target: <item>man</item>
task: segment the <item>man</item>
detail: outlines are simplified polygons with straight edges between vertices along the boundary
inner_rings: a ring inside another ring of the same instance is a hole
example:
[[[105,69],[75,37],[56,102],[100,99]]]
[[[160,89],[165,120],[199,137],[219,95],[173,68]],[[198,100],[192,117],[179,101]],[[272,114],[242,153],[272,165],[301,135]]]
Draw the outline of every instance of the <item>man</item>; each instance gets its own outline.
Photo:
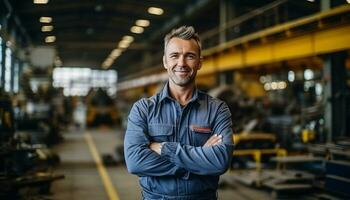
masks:
[[[217,199],[217,192],[219,176],[225,172],[229,166],[233,149],[232,138],[232,125],[230,111],[225,103],[211,97],[197,89],[195,83],[195,77],[202,64],[201,55],[201,44],[198,36],[193,27],[183,26],[173,30],[165,37],[163,63],[169,75],[169,80],[160,93],[148,98],[144,98],[136,102],[130,111],[124,144],[125,157],[128,171],[140,177],[143,199],[206,200]]]

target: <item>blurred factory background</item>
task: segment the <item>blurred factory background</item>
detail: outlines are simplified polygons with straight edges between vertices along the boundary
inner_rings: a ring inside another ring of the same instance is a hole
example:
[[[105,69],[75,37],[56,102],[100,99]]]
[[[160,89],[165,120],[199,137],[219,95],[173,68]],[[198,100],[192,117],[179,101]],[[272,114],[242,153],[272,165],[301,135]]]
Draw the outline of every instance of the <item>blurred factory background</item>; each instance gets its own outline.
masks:
[[[140,190],[136,176],[128,174],[124,163],[122,145],[127,116],[133,103],[140,98],[150,96],[158,92],[168,77],[162,65],[163,37],[170,29],[183,25],[193,25],[202,37],[204,64],[197,77],[198,88],[228,103],[232,113],[235,149],[231,168],[220,180],[219,200],[280,199],[324,199],[329,200],[350,199],[350,0],[159,0],[0,0],[0,199],[50,199],[54,200],[87,199],[101,199],[119,200],[140,199]]]

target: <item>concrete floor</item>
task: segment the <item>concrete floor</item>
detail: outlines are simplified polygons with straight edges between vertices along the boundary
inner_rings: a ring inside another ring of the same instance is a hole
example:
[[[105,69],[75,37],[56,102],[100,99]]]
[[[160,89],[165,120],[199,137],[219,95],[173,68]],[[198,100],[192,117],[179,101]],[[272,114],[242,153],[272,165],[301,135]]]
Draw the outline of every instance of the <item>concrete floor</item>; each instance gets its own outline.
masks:
[[[121,131],[104,128],[100,129],[88,130],[86,132],[78,130],[72,130],[64,134],[65,141],[53,149],[60,155],[61,163],[55,170],[56,173],[61,173],[65,175],[65,179],[54,182],[51,187],[52,195],[49,199],[60,200],[112,200],[108,196],[102,180],[97,169],[96,164],[90,151],[84,135],[86,133],[90,134],[100,156],[107,153],[112,154],[116,146],[122,144],[122,133]],[[128,173],[124,165],[106,167],[106,171],[120,200],[135,200],[140,199],[140,190],[137,177]],[[272,198],[267,192],[250,188],[236,183],[235,185],[219,189],[219,200],[249,200],[254,199],[265,200]]]

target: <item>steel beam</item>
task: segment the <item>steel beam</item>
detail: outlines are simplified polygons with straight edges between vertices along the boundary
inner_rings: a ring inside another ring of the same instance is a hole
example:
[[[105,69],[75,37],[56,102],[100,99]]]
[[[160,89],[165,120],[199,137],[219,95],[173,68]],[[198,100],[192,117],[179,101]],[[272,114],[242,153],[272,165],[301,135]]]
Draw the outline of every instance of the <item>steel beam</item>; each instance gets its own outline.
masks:
[[[247,35],[219,45],[216,47],[204,50],[202,54],[204,58],[203,66],[197,75],[203,75],[214,74],[223,71],[232,70],[272,63],[288,60],[332,53],[345,50],[350,50],[350,25],[348,16],[350,12],[350,6],[346,5],[327,11],[323,12],[307,17]],[[322,20],[337,17],[343,21],[335,24],[331,24],[313,27],[317,24],[322,24]],[[137,80],[146,74],[140,74],[126,81]],[[158,68],[160,73],[165,71]],[[156,71],[151,72],[156,74]]]
[[[265,44],[263,43],[257,45],[244,47],[243,45],[223,52],[205,57],[202,69],[198,74],[204,74],[231,69],[238,69],[256,65],[272,63],[292,59],[300,58],[345,50],[350,49],[350,24],[317,31],[276,41],[272,41]]]

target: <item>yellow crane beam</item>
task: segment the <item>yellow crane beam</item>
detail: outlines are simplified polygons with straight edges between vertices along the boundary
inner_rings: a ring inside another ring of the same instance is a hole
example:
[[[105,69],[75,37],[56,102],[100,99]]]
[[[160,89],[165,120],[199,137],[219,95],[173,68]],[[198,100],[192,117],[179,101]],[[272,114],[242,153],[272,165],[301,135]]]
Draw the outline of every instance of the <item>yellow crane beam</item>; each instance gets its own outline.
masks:
[[[320,13],[263,30],[244,36],[203,51],[204,61],[203,66],[197,75],[207,75],[231,69],[238,69],[265,64],[274,63],[280,61],[301,58],[334,52],[344,50],[350,50],[350,22],[349,18],[350,10],[350,5],[345,5]],[[161,75],[147,76],[137,78],[125,81],[119,84],[119,90],[125,90],[137,87],[141,87],[163,81],[167,74],[162,70]],[[328,23],[329,18],[334,21]]]
[[[256,65],[272,63],[280,61],[306,57],[350,49],[350,25],[349,21],[350,5],[345,5],[326,12],[320,13],[315,15],[260,31],[225,43],[213,48],[208,49],[203,52],[205,58],[202,69],[200,70],[199,75],[207,74],[230,69],[238,69]],[[343,22],[337,22],[337,25],[330,24],[326,25],[322,20],[339,15]],[[318,28],[312,30],[297,30],[298,27],[316,23]],[[274,39],[273,36],[283,33],[285,36],[284,38]]]

